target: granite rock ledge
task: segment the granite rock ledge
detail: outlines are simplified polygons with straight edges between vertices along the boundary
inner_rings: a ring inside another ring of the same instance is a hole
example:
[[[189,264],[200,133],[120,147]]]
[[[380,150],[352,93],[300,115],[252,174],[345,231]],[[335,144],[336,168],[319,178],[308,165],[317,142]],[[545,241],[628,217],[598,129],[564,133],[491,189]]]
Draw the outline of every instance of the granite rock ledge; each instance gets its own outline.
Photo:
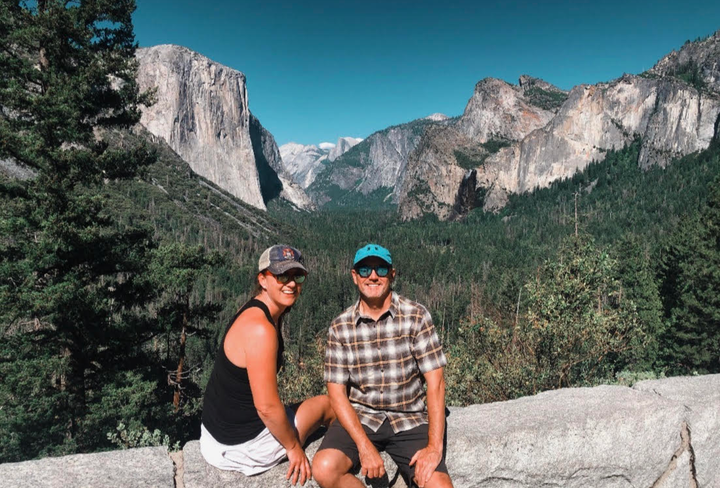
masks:
[[[720,375],[696,376],[639,382],[631,388],[622,386],[600,386],[592,388],[572,388],[546,392],[516,400],[452,409],[448,421],[447,463],[456,488],[527,488],[539,486],[613,488],[711,488],[720,486],[720,442]],[[174,454],[175,464],[164,448],[150,448],[63,457],[0,465],[0,486],[79,487],[171,487],[194,488],[217,487],[280,487],[291,486],[284,478],[287,467],[285,463],[259,476],[249,477],[236,473],[219,471],[207,465],[200,455],[198,441],[185,444],[181,458]],[[385,457],[391,481],[397,468]],[[318,439],[307,448],[311,458],[320,443]],[[399,477],[391,486],[402,488],[406,485]],[[313,481],[304,486],[317,487]]]

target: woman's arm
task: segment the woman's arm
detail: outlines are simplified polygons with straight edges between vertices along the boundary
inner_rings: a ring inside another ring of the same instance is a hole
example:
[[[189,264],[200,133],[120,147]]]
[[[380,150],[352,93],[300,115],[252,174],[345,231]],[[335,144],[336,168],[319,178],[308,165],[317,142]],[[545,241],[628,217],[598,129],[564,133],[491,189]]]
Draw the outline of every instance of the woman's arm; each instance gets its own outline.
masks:
[[[310,466],[294,427],[291,425],[279,396],[277,381],[277,366],[278,342],[275,328],[264,320],[244,324],[241,332],[242,344],[247,345],[244,349],[246,366],[255,407],[262,421],[277,440],[285,447],[290,463],[287,478],[291,477],[294,485],[298,480],[303,484],[310,476]]]

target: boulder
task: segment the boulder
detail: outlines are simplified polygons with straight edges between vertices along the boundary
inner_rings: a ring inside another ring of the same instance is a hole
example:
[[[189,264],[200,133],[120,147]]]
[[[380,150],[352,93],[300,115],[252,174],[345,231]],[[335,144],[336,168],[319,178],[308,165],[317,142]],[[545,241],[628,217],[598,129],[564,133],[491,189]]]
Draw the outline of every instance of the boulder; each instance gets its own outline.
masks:
[[[15,463],[0,464],[0,486],[8,487],[77,488],[138,488],[142,487],[163,488],[174,488],[174,466],[165,447],[149,447],[90,454],[81,454]]]
[[[720,457],[720,374],[712,375],[692,377],[678,377],[659,380],[652,380],[636,383],[632,388],[640,391],[649,392],[659,396],[682,404],[686,409],[688,445],[688,455],[693,458],[697,486],[704,487],[720,487],[720,466],[717,461]]]

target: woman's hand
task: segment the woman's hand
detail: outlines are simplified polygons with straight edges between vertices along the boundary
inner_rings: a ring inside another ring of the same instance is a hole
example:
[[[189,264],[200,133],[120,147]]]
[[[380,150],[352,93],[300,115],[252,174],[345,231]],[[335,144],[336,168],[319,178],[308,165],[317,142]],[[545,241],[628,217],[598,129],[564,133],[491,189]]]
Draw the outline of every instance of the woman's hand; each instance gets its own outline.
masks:
[[[302,485],[311,478],[311,467],[303,449],[299,444],[294,444],[296,446],[286,451],[289,462],[288,471],[286,477],[294,486],[299,480],[301,485]]]

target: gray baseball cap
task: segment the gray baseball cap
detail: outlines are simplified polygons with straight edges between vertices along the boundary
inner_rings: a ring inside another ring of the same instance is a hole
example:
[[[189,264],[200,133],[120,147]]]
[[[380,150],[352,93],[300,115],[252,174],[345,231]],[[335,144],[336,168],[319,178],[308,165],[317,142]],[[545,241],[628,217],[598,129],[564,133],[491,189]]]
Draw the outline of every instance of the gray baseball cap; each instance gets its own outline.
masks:
[[[258,264],[258,273],[268,269],[273,275],[280,275],[291,269],[299,269],[307,273],[307,269],[304,266],[304,259],[301,252],[297,248],[282,244],[269,247],[265,250],[260,257]]]

